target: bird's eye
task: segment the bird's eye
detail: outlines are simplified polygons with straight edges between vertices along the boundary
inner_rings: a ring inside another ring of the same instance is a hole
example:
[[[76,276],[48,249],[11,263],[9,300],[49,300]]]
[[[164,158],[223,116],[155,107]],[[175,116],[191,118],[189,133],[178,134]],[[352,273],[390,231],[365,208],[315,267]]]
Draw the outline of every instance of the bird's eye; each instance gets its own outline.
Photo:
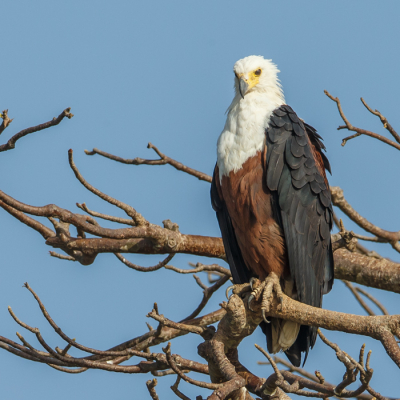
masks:
[[[254,73],[256,76],[260,76],[261,74],[261,69],[257,69]]]

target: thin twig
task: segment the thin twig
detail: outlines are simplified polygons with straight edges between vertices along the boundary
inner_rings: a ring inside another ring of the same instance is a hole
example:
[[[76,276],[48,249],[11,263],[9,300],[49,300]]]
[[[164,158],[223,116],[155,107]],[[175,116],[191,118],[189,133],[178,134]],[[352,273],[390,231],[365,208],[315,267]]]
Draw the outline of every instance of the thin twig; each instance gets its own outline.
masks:
[[[354,237],[361,240],[373,242],[382,243],[387,243],[387,240],[385,240],[381,238],[374,236],[376,237],[371,237],[363,235],[357,234],[358,233],[353,233]]]
[[[97,196],[111,204],[116,206],[124,211],[129,216],[130,216],[137,226],[145,226],[150,224],[143,218],[143,216],[139,213],[132,207],[127,204],[120,201],[110,196],[103,193],[99,190],[94,187],[85,180],[77,168],[74,162],[73,157],[73,151],[71,148],[68,152],[69,164],[74,173],[76,177],[83,186]]]
[[[77,374],[82,373],[88,370],[89,369],[88,367],[74,368],[67,368],[59,366],[52,364],[46,364],[53,368],[62,372],[68,373],[71,374]]]
[[[197,263],[195,266],[193,264],[189,263],[189,265],[194,266],[194,267],[195,268],[190,270],[177,268],[173,266],[169,265],[165,266],[165,269],[171,270],[182,274],[191,274],[204,271],[209,272],[214,272],[231,277],[231,273],[228,269],[223,267],[216,264],[206,265],[201,263]]]
[[[200,335],[203,334],[203,333],[206,328],[181,323],[177,323],[172,321],[157,313],[156,310],[152,310],[151,312],[147,314],[147,318],[148,317],[152,318],[159,322],[164,326],[168,326],[168,327],[188,332],[195,333]]]
[[[255,346],[268,360],[271,366],[273,367],[274,371],[278,377],[280,379],[284,380],[283,376],[282,376],[280,371],[273,359],[262,347],[256,344],[255,345]]]
[[[66,117],[70,119],[74,116],[70,112],[71,108],[66,108],[57,118],[53,118],[52,120],[42,124],[22,130],[9,139],[8,142],[0,146],[0,152],[7,151],[15,148],[15,143],[21,138],[29,134],[57,125]],[[2,131],[0,127],[0,134]],[[8,124],[12,121],[11,120]],[[4,124],[4,118],[3,121]]]
[[[123,224],[134,226],[135,226],[135,223],[131,219],[121,218],[104,214],[88,209],[88,208],[85,203],[79,204],[81,203],[76,203],[76,206],[91,215],[102,219],[107,220],[118,223]]]
[[[150,143],[149,142],[147,148],[152,149],[159,155],[160,159],[158,160],[150,160],[138,158],[132,159],[125,159],[105,152],[95,148],[91,151],[85,150],[86,155],[93,155],[97,154],[115,161],[126,164],[137,165],[163,165],[168,164],[181,171],[189,174],[201,180],[211,183],[212,178],[209,175],[188,167],[181,163],[167,156],[159,151],[158,148]]]
[[[229,276],[224,276],[220,278],[219,278],[213,286],[209,287],[206,288],[203,292],[203,298],[200,303],[198,307],[187,317],[183,320],[181,321],[189,320],[196,317],[204,308],[213,294],[214,293],[227,282],[230,278]]]
[[[277,364],[281,364],[288,368],[289,372],[296,372],[300,374],[309,379],[322,384],[321,380],[316,377],[316,376],[302,368],[293,366],[291,363],[277,356],[273,356],[273,361]],[[258,361],[257,364],[262,365],[272,365],[269,361],[267,362]]]
[[[170,341],[166,347],[162,349],[166,355],[168,363],[175,372],[185,381],[196,386],[198,386],[203,388],[215,390],[224,385],[221,384],[217,384],[204,382],[192,379],[186,375],[180,370],[175,362],[174,357],[175,356],[171,354],[170,347],[171,349],[171,345]]]
[[[72,257],[73,256],[68,256],[57,253],[53,251],[50,251],[49,254],[53,257],[64,260],[73,261],[77,261],[76,258]]]
[[[155,387],[157,384],[157,379],[155,378],[151,380],[148,380],[146,383],[146,385],[148,390],[153,400],[159,400],[159,398],[156,392]]]
[[[171,386],[171,389],[180,399],[185,400],[190,400],[190,398],[189,398],[180,392],[178,388],[181,378],[180,376],[177,376],[177,379],[173,386]]]
[[[129,261],[119,253],[115,253],[115,256],[123,263],[130,268],[131,268],[138,271],[145,272],[151,272],[156,271],[165,266],[170,262],[175,255],[175,253],[173,253],[169,254],[166,258],[154,266],[144,267],[140,266]]]
[[[340,349],[340,348],[337,344],[330,341],[323,335],[320,329],[318,329],[318,334],[323,342],[334,350],[335,350],[337,356],[345,365],[350,363],[357,367],[361,373],[364,373],[364,369],[362,365],[347,353]]]
[[[365,302],[361,297],[356,289],[353,285],[353,284],[347,281],[343,280],[343,282],[352,293],[357,300],[367,313],[368,315],[372,316],[376,315],[373,311]]]
[[[400,137],[394,129],[389,123],[385,117],[377,110],[372,110],[361,96],[361,100],[365,107],[374,115],[378,116],[380,119],[385,129],[387,129],[392,135],[399,144],[400,142]]]
[[[195,280],[198,286],[204,290],[204,291],[208,289],[208,288],[201,280],[197,275],[193,275],[193,277]]]
[[[389,315],[389,314],[385,307],[374,297],[365,290],[360,287],[358,287],[357,285],[356,290],[362,294],[375,304],[381,311],[383,315]]]
[[[26,347],[35,353],[39,356],[43,356],[48,357],[51,355],[47,352],[44,352],[39,350],[35,348],[18,332],[16,332],[16,334],[23,344]]]

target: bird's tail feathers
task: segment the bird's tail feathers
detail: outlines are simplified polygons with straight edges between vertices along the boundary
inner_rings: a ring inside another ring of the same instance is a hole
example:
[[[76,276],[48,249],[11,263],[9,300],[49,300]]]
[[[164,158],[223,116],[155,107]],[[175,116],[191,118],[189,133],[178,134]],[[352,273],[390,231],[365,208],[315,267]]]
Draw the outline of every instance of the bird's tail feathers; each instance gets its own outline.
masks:
[[[289,349],[293,344],[295,342],[300,330],[300,324],[292,321],[273,318],[271,321],[271,347],[272,353],[276,353],[282,350],[285,351]]]

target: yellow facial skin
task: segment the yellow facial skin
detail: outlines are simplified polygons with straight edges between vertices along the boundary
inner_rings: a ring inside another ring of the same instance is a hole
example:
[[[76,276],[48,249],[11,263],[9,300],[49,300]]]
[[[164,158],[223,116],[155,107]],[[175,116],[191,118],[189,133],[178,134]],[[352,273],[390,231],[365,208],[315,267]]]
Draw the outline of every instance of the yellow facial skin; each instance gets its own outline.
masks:
[[[238,74],[237,76],[239,80],[239,83],[242,79],[247,85],[247,91],[251,90],[251,89],[259,83],[260,75],[261,77],[262,72],[261,68],[257,68],[249,73],[247,79],[244,78],[244,74]],[[245,94],[244,92],[243,95]]]

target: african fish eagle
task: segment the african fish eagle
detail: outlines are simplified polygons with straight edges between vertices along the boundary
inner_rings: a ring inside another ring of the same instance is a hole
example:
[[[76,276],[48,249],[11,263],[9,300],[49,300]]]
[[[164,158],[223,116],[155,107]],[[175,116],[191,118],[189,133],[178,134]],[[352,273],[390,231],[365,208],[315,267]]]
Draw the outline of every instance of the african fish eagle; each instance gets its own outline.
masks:
[[[316,307],[322,307],[322,296],[331,290],[333,283],[333,258],[330,234],[332,226],[332,213],[331,195],[325,171],[330,171],[329,162],[324,153],[325,147],[315,129],[301,120],[286,102],[277,75],[279,71],[274,63],[260,56],[250,56],[237,61],[234,66],[235,82],[235,95],[229,107],[225,126],[218,140],[217,149],[217,163],[214,171],[211,192],[212,205],[216,212],[230,269],[235,284],[245,283],[257,278],[262,282],[273,272],[277,275],[283,292],[295,300]],[[260,325],[267,338],[267,347],[270,354],[283,350],[293,365],[300,366],[302,352],[307,353],[315,344],[317,328],[277,318],[267,318]]]

